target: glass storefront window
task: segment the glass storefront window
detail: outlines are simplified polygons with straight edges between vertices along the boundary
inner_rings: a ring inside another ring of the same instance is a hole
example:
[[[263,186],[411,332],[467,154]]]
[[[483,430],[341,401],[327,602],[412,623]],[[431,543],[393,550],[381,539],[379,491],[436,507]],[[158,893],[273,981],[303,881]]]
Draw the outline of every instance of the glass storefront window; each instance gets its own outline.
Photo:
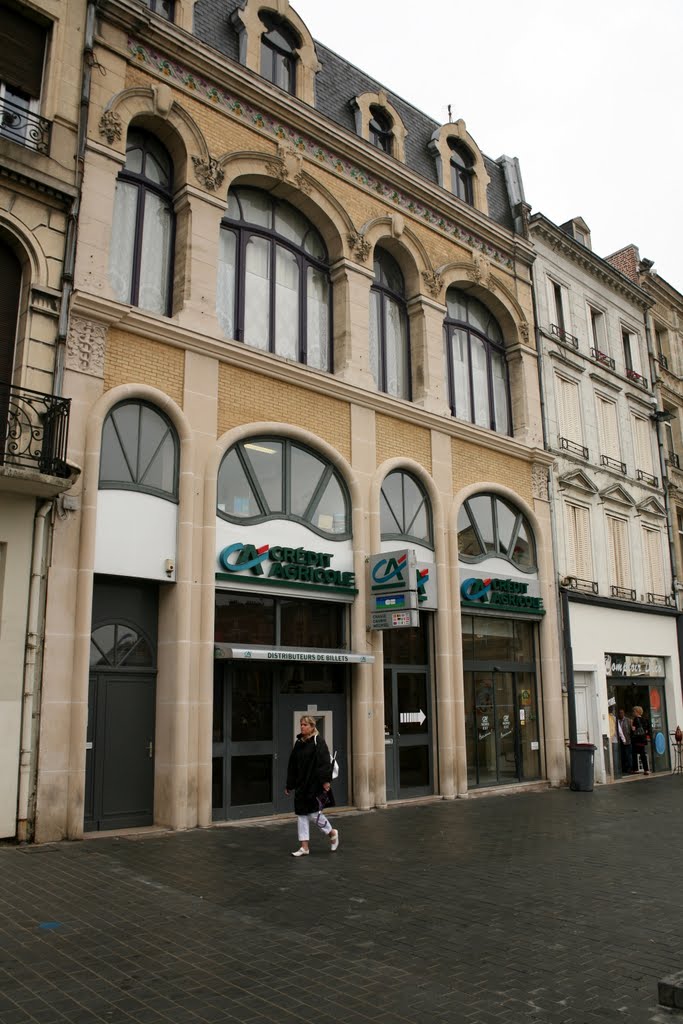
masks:
[[[344,615],[344,607],[330,602],[303,601],[295,599],[279,599],[280,619],[280,644],[285,647],[300,647],[337,649],[343,646],[344,631],[343,627]]]
[[[272,646],[275,642],[275,599],[268,597],[261,598],[252,594],[237,594],[230,592],[216,591],[215,629],[215,642]]]
[[[531,571],[536,568],[535,549],[531,527],[519,509],[496,495],[484,493],[472,496],[464,502],[458,513],[458,545],[460,557],[467,562],[475,562],[491,556],[503,557],[520,569]]]
[[[385,664],[404,665],[423,665],[429,662],[427,649],[428,621],[425,613],[420,613],[420,624],[418,628],[405,628],[388,630],[383,633],[384,659]]]

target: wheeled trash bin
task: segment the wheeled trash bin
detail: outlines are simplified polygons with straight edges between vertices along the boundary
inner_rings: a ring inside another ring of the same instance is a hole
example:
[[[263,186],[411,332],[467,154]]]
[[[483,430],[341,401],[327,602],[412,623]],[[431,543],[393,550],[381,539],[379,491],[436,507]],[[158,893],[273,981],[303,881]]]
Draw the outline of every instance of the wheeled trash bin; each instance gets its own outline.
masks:
[[[596,747],[590,743],[570,744],[570,790],[575,791],[593,791],[594,785],[594,754]]]

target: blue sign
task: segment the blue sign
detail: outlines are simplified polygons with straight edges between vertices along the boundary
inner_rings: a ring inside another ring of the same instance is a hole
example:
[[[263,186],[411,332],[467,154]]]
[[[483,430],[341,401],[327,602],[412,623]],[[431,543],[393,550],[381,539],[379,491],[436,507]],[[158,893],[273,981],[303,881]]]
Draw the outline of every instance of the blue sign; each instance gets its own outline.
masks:
[[[655,749],[658,755],[664,755],[666,748],[666,744],[664,735],[660,731],[655,735],[654,742]]]

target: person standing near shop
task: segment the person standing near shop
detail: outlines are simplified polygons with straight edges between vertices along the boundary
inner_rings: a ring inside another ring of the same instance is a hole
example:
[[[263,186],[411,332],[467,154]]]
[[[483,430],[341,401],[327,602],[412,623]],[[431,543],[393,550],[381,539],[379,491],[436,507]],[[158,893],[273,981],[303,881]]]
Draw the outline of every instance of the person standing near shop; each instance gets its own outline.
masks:
[[[643,708],[639,706],[633,707],[632,732],[632,744],[634,760],[634,771],[638,772],[638,757],[640,757],[645,775],[649,774],[649,768],[646,748],[649,738],[650,726],[648,721],[644,716]]]
[[[310,823],[314,822],[324,834],[330,838],[330,851],[337,851],[339,844],[339,830],[333,828],[323,811],[324,807],[335,806],[331,787],[332,767],[329,750],[324,739],[318,732],[315,717],[304,714],[300,720],[300,733],[297,738],[289,759],[285,792],[288,796],[294,793],[294,810],[297,817],[299,848],[291,856],[298,857],[309,855]]]
[[[621,708],[618,710],[617,725],[617,731],[620,753],[622,774],[630,774],[633,770],[632,741],[632,734],[631,723],[625,715],[625,710]]]

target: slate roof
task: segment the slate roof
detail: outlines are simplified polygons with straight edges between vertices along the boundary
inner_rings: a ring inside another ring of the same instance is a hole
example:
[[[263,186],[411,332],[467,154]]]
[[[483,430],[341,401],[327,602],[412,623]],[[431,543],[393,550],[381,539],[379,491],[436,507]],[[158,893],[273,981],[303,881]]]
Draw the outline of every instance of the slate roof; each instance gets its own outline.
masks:
[[[324,45],[316,42],[316,50],[321,69],[316,78],[316,109],[336,124],[356,134],[354,115],[350,102],[354,96],[367,92],[378,92],[384,86]],[[409,167],[431,183],[437,184],[435,160],[427,147],[433,133],[440,124],[389,90],[385,89],[388,98],[400,115],[406,128],[405,161]],[[217,50],[236,63],[239,59],[238,35],[230,20],[230,15],[238,8],[243,6],[242,0],[197,0],[194,9],[194,34],[206,45]],[[484,157],[487,172],[491,180],[488,189],[489,216],[498,224],[512,231],[513,221],[503,168],[491,158]]]

